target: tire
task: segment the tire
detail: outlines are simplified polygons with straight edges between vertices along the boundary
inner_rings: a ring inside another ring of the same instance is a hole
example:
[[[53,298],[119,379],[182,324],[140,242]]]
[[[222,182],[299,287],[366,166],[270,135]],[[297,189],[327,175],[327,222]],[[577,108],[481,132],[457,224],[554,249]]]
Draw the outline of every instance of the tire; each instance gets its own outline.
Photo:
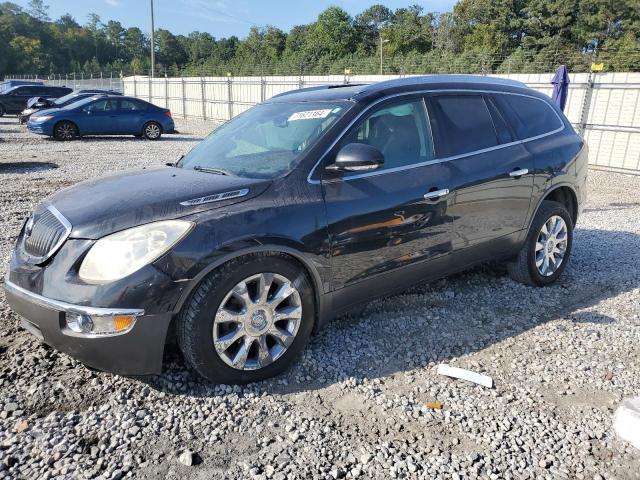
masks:
[[[571,254],[573,235],[573,225],[572,218],[566,207],[558,202],[544,200],[534,218],[523,246],[515,259],[507,264],[508,270],[512,279],[526,285],[543,287],[554,283],[565,270]],[[554,226],[560,229],[563,221],[565,228],[555,235],[552,235]],[[547,269],[545,271],[545,258],[548,252],[556,261],[546,260]],[[543,228],[547,231],[549,235],[544,235]]]
[[[0,104],[0,117],[4,116],[6,114],[6,110],[4,106]]]
[[[145,139],[150,140],[157,140],[161,138],[162,134],[162,127],[159,123],[155,122],[148,122],[144,124],[142,131],[142,135]]]
[[[54,138],[59,141],[65,141],[72,140],[78,137],[78,130],[77,126],[73,123],[68,121],[61,121],[54,126]]]
[[[214,383],[231,384],[244,384],[263,380],[279,374],[289,367],[303,351],[313,328],[315,313],[313,288],[305,272],[293,261],[282,255],[254,254],[230,261],[205,277],[196,288],[177,319],[176,331],[179,346],[188,365],[204,378]],[[288,281],[294,292],[280,300],[276,294],[284,284],[283,279]],[[272,288],[258,289],[263,273],[267,279],[273,274],[273,282],[263,281],[264,285],[270,284]],[[233,293],[246,279],[245,300],[240,295]],[[281,314],[288,319],[278,320],[262,309],[265,304],[265,309]],[[247,308],[241,308],[250,301],[248,312],[239,316],[228,316],[228,312],[246,312]],[[262,290],[266,303],[270,298],[271,304],[261,303],[258,299]],[[281,342],[271,334],[275,325]],[[232,363],[238,358],[242,359],[234,367]],[[225,337],[237,339],[224,341]],[[286,315],[295,315],[297,319]]]

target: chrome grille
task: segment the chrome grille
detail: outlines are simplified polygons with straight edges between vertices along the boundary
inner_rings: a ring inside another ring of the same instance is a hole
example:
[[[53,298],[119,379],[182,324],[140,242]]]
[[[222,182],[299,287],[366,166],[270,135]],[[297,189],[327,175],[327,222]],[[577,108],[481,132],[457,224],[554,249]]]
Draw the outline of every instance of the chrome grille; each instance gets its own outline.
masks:
[[[26,253],[33,257],[36,262],[41,263],[45,261],[52,256],[65,241],[71,231],[71,226],[64,216],[51,205],[28,221],[25,227],[24,248]]]

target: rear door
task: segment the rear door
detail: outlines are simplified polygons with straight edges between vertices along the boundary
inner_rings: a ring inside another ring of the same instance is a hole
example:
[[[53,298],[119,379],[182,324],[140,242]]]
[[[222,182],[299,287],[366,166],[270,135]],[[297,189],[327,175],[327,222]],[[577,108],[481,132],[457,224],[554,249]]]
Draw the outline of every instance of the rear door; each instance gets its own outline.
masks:
[[[118,121],[120,130],[122,133],[135,134],[141,133],[148,105],[146,103],[132,99],[119,99]]]
[[[82,118],[79,123],[81,134],[117,134],[121,131],[117,121],[118,113],[117,111],[118,105],[117,99],[105,98],[95,101],[85,106],[82,110]]]
[[[448,196],[445,192],[451,181],[448,166],[434,161],[432,140],[423,98],[419,95],[385,102],[373,109],[351,128],[326,157],[324,165],[330,164],[341,147],[350,143],[364,143],[376,147],[384,154],[384,166],[372,172],[343,172],[339,174],[323,172],[322,182],[327,213],[332,263],[332,289],[338,290],[344,287],[360,287],[357,294],[336,295],[335,308],[343,308],[363,297],[371,297],[415,281],[419,271],[431,260],[444,257],[451,252],[451,218],[447,209]],[[395,276],[384,275],[396,272]]]
[[[455,92],[429,95],[428,102],[437,157],[446,159],[452,172],[452,189],[455,193],[448,211],[453,218],[453,247],[457,250],[476,245],[484,244],[493,252],[510,247],[513,239],[511,234],[518,232],[523,228],[531,200],[533,185],[533,161],[531,156],[520,142],[516,141],[512,131],[490,97],[482,93],[470,92]]]

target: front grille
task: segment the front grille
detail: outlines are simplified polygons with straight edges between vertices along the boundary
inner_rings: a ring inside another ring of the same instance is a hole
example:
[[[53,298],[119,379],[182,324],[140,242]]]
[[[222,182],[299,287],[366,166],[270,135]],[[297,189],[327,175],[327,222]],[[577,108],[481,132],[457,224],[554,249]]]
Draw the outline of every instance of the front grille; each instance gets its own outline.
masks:
[[[52,205],[41,212],[34,215],[33,219],[28,221],[25,227],[25,233],[24,248],[26,253],[33,257],[38,262],[42,263],[52,256],[67,238],[71,230],[71,225]]]

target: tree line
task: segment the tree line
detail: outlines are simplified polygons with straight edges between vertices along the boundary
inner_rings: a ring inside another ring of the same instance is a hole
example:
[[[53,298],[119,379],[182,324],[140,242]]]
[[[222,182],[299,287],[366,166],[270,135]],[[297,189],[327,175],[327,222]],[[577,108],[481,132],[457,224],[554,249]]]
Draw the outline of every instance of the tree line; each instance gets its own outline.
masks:
[[[459,0],[451,13],[427,12],[417,5],[392,10],[382,5],[373,5],[354,17],[338,6],[326,8],[313,23],[295,26],[288,33],[274,26],[253,26],[244,40],[237,37],[218,38],[207,32],[194,31],[187,35],[176,35],[161,27],[155,31],[156,74],[172,75],[340,74],[347,68],[353,73],[379,73],[381,60],[383,73],[505,73],[550,71],[564,63],[574,72],[587,71],[593,62],[601,62],[608,71],[640,71],[640,0]],[[64,74],[74,72],[104,72],[149,74],[151,44],[149,36],[138,27],[126,27],[114,20],[103,21],[97,14],[90,14],[82,25],[70,13],[52,21],[44,0],[32,0],[26,10],[10,2],[0,3],[0,74]]]

